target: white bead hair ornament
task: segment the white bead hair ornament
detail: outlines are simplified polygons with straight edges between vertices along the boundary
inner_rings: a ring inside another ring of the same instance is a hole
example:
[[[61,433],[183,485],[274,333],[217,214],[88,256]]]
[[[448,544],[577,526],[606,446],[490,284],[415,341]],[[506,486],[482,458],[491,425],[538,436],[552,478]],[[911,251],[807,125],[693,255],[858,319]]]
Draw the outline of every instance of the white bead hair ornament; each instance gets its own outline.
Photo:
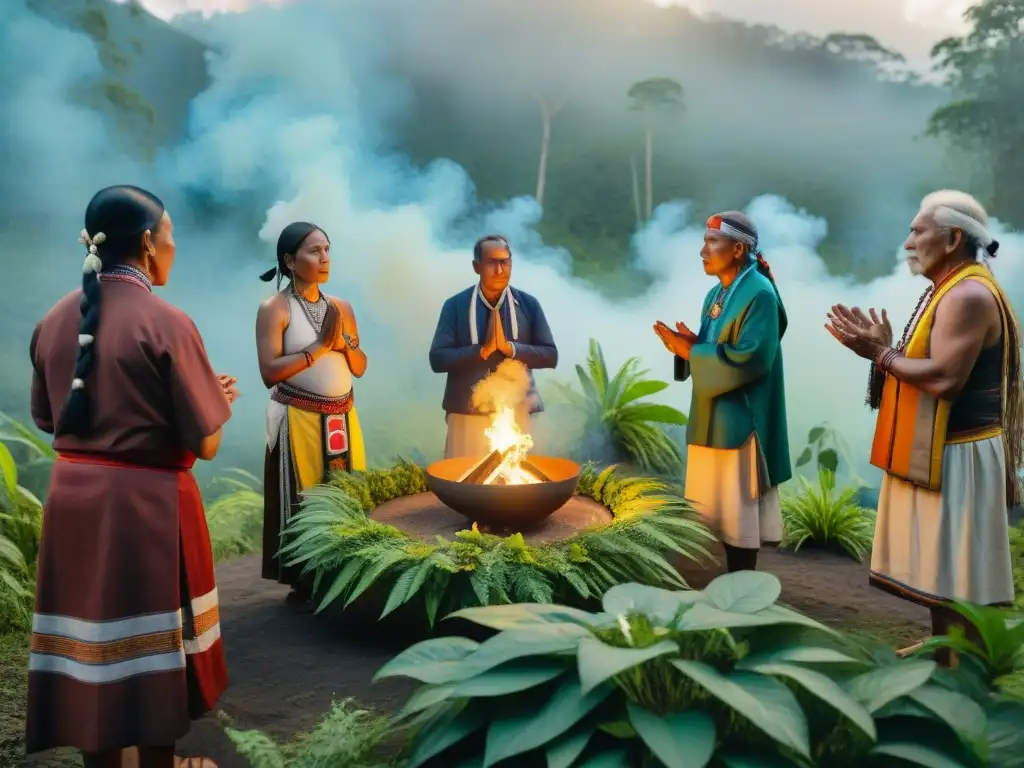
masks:
[[[85,384],[83,380],[79,378],[74,378],[71,386],[72,390],[80,390],[84,388]]]
[[[106,238],[105,234],[100,232],[91,237],[85,228],[80,233],[79,242],[87,246],[88,252],[83,267],[83,273],[86,274],[94,273],[99,274],[102,270],[102,262],[98,256],[98,250],[97,246],[105,242]]]
[[[80,347],[86,347],[93,343],[94,339],[94,335],[84,334],[79,334],[78,338],[78,342]]]

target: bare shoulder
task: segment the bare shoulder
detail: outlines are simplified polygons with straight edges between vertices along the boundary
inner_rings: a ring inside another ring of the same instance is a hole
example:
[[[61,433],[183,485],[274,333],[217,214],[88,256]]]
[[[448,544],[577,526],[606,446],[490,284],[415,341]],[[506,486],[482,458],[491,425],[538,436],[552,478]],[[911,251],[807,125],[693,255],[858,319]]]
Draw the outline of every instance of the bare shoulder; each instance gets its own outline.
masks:
[[[991,290],[980,281],[973,279],[966,279],[951,288],[939,305],[937,312],[956,316],[961,319],[970,320],[975,320],[988,316],[998,316],[998,303]]]
[[[258,311],[258,317],[269,319],[281,317],[287,317],[288,312],[287,299],[284,293],[279,292],[265,299],[260,305]]]
[[[328,299],[333,302],[338,310],[343,316],[350,317],[354,317],[354,311],[350,302],[341,298],[333,296],[327,296]]]

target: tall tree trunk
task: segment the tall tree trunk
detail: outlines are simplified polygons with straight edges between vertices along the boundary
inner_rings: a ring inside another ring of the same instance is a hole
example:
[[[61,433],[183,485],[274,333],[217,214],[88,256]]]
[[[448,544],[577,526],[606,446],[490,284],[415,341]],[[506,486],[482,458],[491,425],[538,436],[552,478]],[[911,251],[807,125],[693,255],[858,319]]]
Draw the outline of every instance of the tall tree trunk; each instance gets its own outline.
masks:
[[[646,218],[649,222],[653,213],[653,195],[652,162],[653,153],[652,142],[652,128],[648,126],[646,132],[645,163],[645,181],[646,203]]]
[[[639,175],[635,159],[631,154],[630,159],[630,165],[632,180],[632,192],[637,228],[640,229],[643,224],[643,220],[641,208],[641,203],[639,181]]]
[[[543,208],[550,143],[553,119],[564,106],[568,97],[564,96],[554,102],[549,102],[538,95],[536,99],[541,107],[542,132],[541,148],[538,169],[536,192],[535,196],[539,205]]]
[[[548,158],[551,133],[551,121],[552,115],[546,103],[542,101],[541,104],[542,126],[542,137],[537,179],[536,192],[535,196],[539,205],[543,208]]]

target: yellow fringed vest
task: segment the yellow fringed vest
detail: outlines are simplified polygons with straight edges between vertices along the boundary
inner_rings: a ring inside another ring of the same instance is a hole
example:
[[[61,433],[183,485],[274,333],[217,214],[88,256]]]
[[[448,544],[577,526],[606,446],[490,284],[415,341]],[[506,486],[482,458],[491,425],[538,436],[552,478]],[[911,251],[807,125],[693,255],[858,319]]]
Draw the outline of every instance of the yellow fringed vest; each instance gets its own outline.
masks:
[[[918,388],[889,375],[884,383],[871,452],[871,464],[890,474],[923,488],[938,491],[941,487],[943,451],[947,442],[947,429],[952,401],[935,398]],[[961,269],[940,286],[930,299],[914,327],[903,353],[908,358],[926,359],[930,353],[930,337],[936,309],[942,298],[955,286],[966,279],[976,280],[986,286],[996,299],[1003,320],[1004,372],[1008,356],[1005,349],[1010,341],[1007,312],[1000,291],[988,269],[980,264],[971,264]],[[970,440],[986,439],[1000,434],[1002,428],[995,428],[989,433],[971,435]]]

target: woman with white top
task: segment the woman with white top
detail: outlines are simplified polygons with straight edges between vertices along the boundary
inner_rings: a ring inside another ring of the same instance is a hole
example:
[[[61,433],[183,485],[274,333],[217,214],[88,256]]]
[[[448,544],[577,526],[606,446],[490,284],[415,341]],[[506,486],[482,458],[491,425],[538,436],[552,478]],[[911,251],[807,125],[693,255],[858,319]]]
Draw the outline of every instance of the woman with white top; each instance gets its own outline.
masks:
[[[366,470],[363,437],[353,400],[353,377],[362,377],[368,362],[359,345],[358,328],[351,304],[320,291],[330,274],[330,240],[321,228],[308,222],[295,222],[284,228],[277,243],[277,266],[260,277],[265,281],[288,281],[285,288],[262,303],[257,315],[256,334],[260,373],[271,394],[267,415],[263,560],[262,576],[293,586],[288,602],[308,607],[311,595],[298,567],[286,567],[279,554],[286,526],[296,512],[300,492],[325,481],[330,472]]]

